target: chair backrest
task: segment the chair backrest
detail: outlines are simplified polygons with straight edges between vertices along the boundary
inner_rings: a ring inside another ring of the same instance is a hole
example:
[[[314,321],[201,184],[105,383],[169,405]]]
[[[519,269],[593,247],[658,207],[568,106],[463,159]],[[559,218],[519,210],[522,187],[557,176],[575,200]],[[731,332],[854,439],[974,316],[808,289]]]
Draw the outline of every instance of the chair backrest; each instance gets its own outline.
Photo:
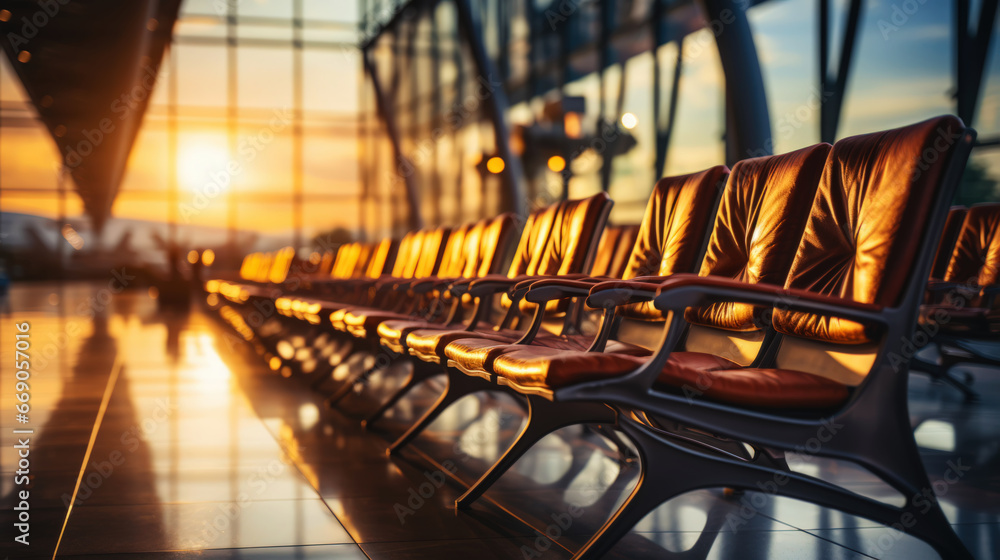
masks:
[[[785,154],[743,160],[734,165],[721,199],[699,274],[726,277],[749,283],[764,283],[781,286],[785,282],[808,217],[831,145],[819,144]],[[684,318],[690,325],[685,342],[686,350],[711,353],[748,366],[759,353],[764,341],[765,308],[742,303],[722,302],[703,307],[686,309]]]
[[[439,276],[450,278],[475,278],[498,272],[506,255],[506,247],[514,227],[514,214],[505,213],[491,219],[486,219],[464,226],[465,230],[463,236],[454,240],[456,245],[452,246],[452,238],[449,238],[449,248],[446,252],[455,254],[449,259],[449,266],[446,272],[444,262],[441,267],[444,272],[439,273]],[[453,232],[453,238],[457,235]]]
[[[603,192],[584,199],[562,201],[530,214],[522,232],[519,243],[507,275],[512,278],[522,275],[562,275],[589,272],[604,225],[613,203],[608,195]],[[534,304],[522,300],[520,307],[522,311],[534,310]],[[552,301],[547,309],[565,308],[565,302]],[[511,305],[505,295],[501,300],[504,307]]]
[[[374,246],[366,268],[364,276],[373,279],[377,279],[385,273],[386,267],[390,262],[393,255],[394,241],[390,238],[386,238]]]
[[[354,267],[351,271],[351,278],[360,278],[365,275],[365,272],[368,268],[368,261],[371,259],[373,248],[372,244],[361,241],[355,244],[357,247],[357,254],[354,260]]]
[[[639,225],[609,225],[604,229],[591,271],[592,276],[604,276],[614,278],[621,278],[625,271],[639,232]]]
[[[1000,203],[975,204],[968,210],[956,241],[954,250],[944,277],[945,281],[974,284],[980,286],[988,286],[1000,283]]]
[[[267,275],[267,281],[277,284],[283,283],[287,278],[292,267],[295,262],[296,252],[294,248],[290,247],[286,247],[276,252],[273,259]]]
[[[707,170],[691,174],[660,179],[656,184],[651,195],[623,276],[628,279],[644,276],[653,276],[696,271],[704,246],[709,225],[712,221],[721,189],[729,172],[727,166],[716,166]],[[649,302],[625,307],[622,312],[625,317],[653,321],[662,321],[665,316]]]
[[[949,211],[938,247],[936,251],[930,275],[930,278],[936,280],[943,280],[945,276],[950,263],[959,233],[962,228],[968,208],[961,206],[953,206]]]
[[[334,266],[337,253],[333,251],[326,251],[321,256],[316,269],[315,274],[318,276],[328,276],[332,271],[333,266]]]
[[[475,235],[470,235],[466,242],[467,248],[467,254],[466,265],[462,272],[463,277],[477,277],[501,272],[505,260],[508,256],[508,248],[515,230],[515,215],[510,213],[505,213],[485,222],[477,241]]]
[[[946,209],[940,201],[954,187],[951,166],[953,153],[967,154],[967,130],[957,117],[944,116],[901,128],[842,139],[833,145],[809,217],[784,287],[807,290],[820,294],[896,308],[906,301],[917,306],[923,293],[933,254],[943,228]],[[859,384],[872,366],[877,355],[881,333],[873,327],[849,320],[775,307],[772,321],[776,330],[783,334],[775,365],[821,375],[851,385]]]
[[[443,257],[451,231],[451,227],[440,227],[426,231],[422,241],[419,254],[416,265],[411,276],[406,278],[425,278],[436,274]]]
[[[476,229],[481,230],[483,226],[483,221],[469,224],[463,224],[452,229],[443,250],[437,274],[441,278],[455,278],[460,276],[465,267],[466,251],[466,243],[468,236],[475,235]]]
[[[398,278],[412,278],[421,254],[421,248],[425,232],[421,230],[406,233],[401,241],[397,252],[397,256],[391,271],[391,276]]]
[[[330,272],[330,277],[336,279],[345,279],[353,277],[360,254],[360,243],[355,242],[343,244],[338,248],[335,261]]]
[[[239,277],[244,280],[250,280],[253,278],[258,261],[260,257],[259,253],[254,252],[246,255],[243,260],[239,272]]]
[[[274,254],[269,252],[262,252],[264,253],[259,253],[249,279],[254,281],[263,283],[267,282],[267,278],[274,258]]]

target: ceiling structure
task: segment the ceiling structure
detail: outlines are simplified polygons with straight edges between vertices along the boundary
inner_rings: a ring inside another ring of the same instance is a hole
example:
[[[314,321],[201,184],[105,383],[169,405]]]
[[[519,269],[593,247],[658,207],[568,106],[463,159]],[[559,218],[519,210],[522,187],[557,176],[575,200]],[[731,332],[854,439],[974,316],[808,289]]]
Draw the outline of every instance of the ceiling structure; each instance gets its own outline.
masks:
[[[95,230],[99,232],[108,219],[123,176],[126,164],[149,101],[166,47],[169,43],[181,0],[132,0],[125,2],[110,0],[47,0],[40,2],[25,0],[8,0],[0,4],[0,33],[4,38],[3,49],[42,121],[62,155],[64,168],[72,180]]]

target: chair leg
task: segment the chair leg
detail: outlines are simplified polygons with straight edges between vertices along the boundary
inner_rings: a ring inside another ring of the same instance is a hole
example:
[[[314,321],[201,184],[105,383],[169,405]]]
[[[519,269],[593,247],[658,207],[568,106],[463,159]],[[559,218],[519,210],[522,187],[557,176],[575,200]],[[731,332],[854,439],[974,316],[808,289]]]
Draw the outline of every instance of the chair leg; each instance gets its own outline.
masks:
[[[337,403],[348,395],[353,392],[354,388],[357,383],[364,382],[375,371],[375,367],[371,369],[367,369],[350,379],[345,380],[343,384],[331,395],[324,400],[324,407],[331,411]]]
[[[957,389],[963,393],[965,401],[970,403],[978,401],[980,394],[970,387],[966,380],[959,379],[959,378],[949,370],[934,377]]]
[[[361,422],[361,428],[366,430],[380,420],[390,408],[394,407],[401,399],[415,387],[426,381],[430,377],[417,374],[416,369],[407,376],[406,381],[389,399],[383,403],[363,420]]]
[[[918,356],[914,356],[911,360],[911,369],[928,374],[932,380],[941,381],[953,387],[963,393],[966,402],[974,402],[978,400],[979,394],[970,387],[969,383],[959,378],[952,373],[953,367],[959,363],[959,360],[950,359],[946,356],[942,356],[942,364],[938,364],[922,358]]]
[[[622,505],[586,543],[573,555],[573,560],[588,560],[602,557],[637,524],[647,515],[665,501],[674,495],[680,494],[684,491],[675,489],[669,484],[661,484],[650,475],[658,469],[670,468],[669,461],[662,461],[667,458],[660,453],[654,441],[643,441],[643,433],[630,430],[628,434],[636,443],[640,457],[640,469],[639,478],[634,489]]]
[[[539,396],[527,395],[528,413],[526,424],[514,442],[493,466],[459,498],[455,501],[456,509],[466,509],[490,487],[521,457],[536,443],[547,435],[563,427],[584,423],[615,423],[615,412],[604,404],[586,403],[553,403]]]
[[[387,455],[393,455],[397,454],[414,439],[446,409],[452,404],[461,398],[480,391],[489,390],[495,386],[479,378],[474,378],[449,369],[447,386],[436,402],[403,434],[387,448]]]
[[[945,558],[972,559],[971,555],[948,522],[927,484],[925,493],[906,494],[906,506],[896,507],[865,497],[821,480],[797,473],[762,466],[733,458],[727,454],[716,454],[683,446],[664,435],[652,432],[650,428],[621,415],[618,425],[635,444],[640,454],[640,476],[637,485],[625,503],[574,556],[574,560],[588,560],[601,557],[642,518],[659,504],[683,493],[700,488],[717,487],[732,487],[794,498],[862,517],[899,529],[925,541]],[[913,453],[907,453],[907,447],[896,442],[887,452],[899,461],[913,457],[919,462],[914,445]],[[915,472],[922,466],[908,465]],[[904,478],[915,479],[912,473]]]
[[[612,442],[622,456],[622,459],[627,462],[633,461],[637,457],[630,446],[625,443],[614,429],[609,425],[601,424],[596,427],[595,432]]]
[[[389,399],[382,404],[364,420],[362,420],[361,425],[363,429],[367,429],[382,418],[386,412],[394,406],[407,394],[415,387],[440,372],[431,373],[430,370],[414,363],[412,371],[409,374],[405,383],[391,395]]]
[[[324,360],[316,369],[313,373],[307,375],[305,382],[310,390],[317,390],[330,376],[333,370],[333,367],[329,365],[328,361]]]

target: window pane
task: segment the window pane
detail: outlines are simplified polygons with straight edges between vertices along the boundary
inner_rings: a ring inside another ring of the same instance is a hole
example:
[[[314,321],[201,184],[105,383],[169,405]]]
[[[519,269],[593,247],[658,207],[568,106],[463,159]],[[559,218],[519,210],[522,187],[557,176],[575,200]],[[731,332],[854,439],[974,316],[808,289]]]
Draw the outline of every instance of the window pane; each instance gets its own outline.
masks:
[[[224,46],[175,45],[175,51],[177,58],[177,81],[178,104],[182,106],[205,107],[216,107],[225,106],[227,102],[227,54]],[[158,87],[166,91],[169,78],[161,73]]]
[[[360,12],[360,10],[357,0],[339,0],[332,2],[329,0],[303,0],[303,6],[304,18],[308,20],[342,21],[355,22]]]
[[[361,71],[358,51],[305,49],[303,53],[303,103],[306,111],[349,112],[356,111],[358,106],[358,89],[355,85]]]
[[[307,196],[313,194],[357,197],[360,192],[360,186],[358,174],[358,143],[354,135],[342,134],[307,134],[304,139],[304,164],[303,189]]]
[[[258,107],[278,109],[292,106],[292,48],[261,48],[241,47],[238,52],[238,65],[239,103],[241,107]]]
[[[259,243],[264,243],[273,247],[278,247],[290,244],[292,239],[293,220],[292,215],[292,205],[288,198],[280,199],[276,197],[272,200],[262,201],[240,200],[237,209],[237,227],[246,231],[260,232],[261,236]]]
[[[339,227],[345,228],[352,232],[357,231],[360,224],[360,209],[357,200],[340,200],[336,201],[315,201],[305,205],[303,211],[304,239],[307,241],[317,234]]]
[[[907,22],[895,31],[884,27],[885,21],[892,21],[892,5],[867,4],[869,12],[861,18],[852,71],[847,88],[838,138],[856,134],[906,125],[937,115],[954,112],[955,106],[948,91],[953,87],[953,42],[949,31],[952,27],[953,13],[951,2],[928,2],[915,11]]]
[[[236,27],[237,37],[240,39],[258,39],[292,41],[292,28],[290,24],[286,25],[261,25],[242,22]]]
[[[237,5],[237,11],[240,16],[292,19],[292,14],[293,2],[288,0],[228,0],[235,1]]]
[[[653,66],[656,62],[651,51],[632,58],[626,64],[626,87],[622,108],[622,115],[610,114],[609,119],[622,134],[630,134],[636,142],[635,146],[623,154],[614,157],[609,195],[616,201],[611,218],[617,223],[636,222],[641,220],[646,201],[656,179],[655,172],[656,129],[653,114],[652,86]]]
[[[136,142],[130,155],[121,187],[121,191],[156,191],[165,192],[168,187],[168,136],[162,119],[151,122],[151,116],[147,115],[144,125],[137,137]]]
[[[725,130],[724,115],[724,79],[714,37],[710,30],[704,29],[686,37],[683,42],[682,70],[676,120],[668,153],[665,176],[676,175],[699,171],[725,162],[723,135]]]
[[[247,128],[241,129],[236,153],[234,158],[240,165],[240,172],[233,177],[233,187],[237,193],[256,191],[264,191],[280,193],[286,198],[291,193],[292,181],[292,144],[289,127],[275,134],[271,128],[264,126],[257,128]]]
[[[774,153],[780,154],[819,142],[820,94],[817,84],[818,41],[813,26],[797,25],[796,22],[817,21],[816,4],[811,0],[791,0],[760,5],[747,13],[754,35],[754,40],[761,66],[768,103]]]
[[[57,171],[61,165],[61,157],[49,133],[40,121],[34,120],[32,114],[32,120],[26,120],[26,126],[20,127],[5,126],[0,137],[0,159],[3,163],[0,167],[0,183],[4,188],[35,189],[52,189],[57,187]],[[67,189],[72,189],[72,183],[68,182]]]

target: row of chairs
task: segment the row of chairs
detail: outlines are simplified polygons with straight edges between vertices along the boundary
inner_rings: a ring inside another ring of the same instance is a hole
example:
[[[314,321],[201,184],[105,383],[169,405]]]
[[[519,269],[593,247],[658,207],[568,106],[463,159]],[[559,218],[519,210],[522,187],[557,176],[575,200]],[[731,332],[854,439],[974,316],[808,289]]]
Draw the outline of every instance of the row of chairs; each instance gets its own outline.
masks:
[[[1000,339],[1000,308],[996,305],[1000,284],[1000,203],[982,203],[968,208],[960,206],[951,208],[935,257],[926,297],[919,320],[921,327],[933,331],[927,348],[936,350],[936,358],[923,353],[913,356],[914,367],[962,391],[968,401],[975,401],[979,396],[971,386],[974,378],[969,373],[960,379],[956,369],[964,363],[1000,367],[1000,353],[978,344]]]
[[[945,557],[971,557],[928,489],[932,487],[920,460],[907,412],[907,381],[917,325],[949,324],[933,333],[940,347],[957,344],[943,332],[996,338],[998,320],[994,307],[1000,251],[1000,204],[947,212],[976,134],[954,117],[940,117],[910,126],[812,146],[783,155],[755,158],[693,174],[661,179],[655,186],[640,226],[604,227],[612,202],[605,194],[556,204],[530,213],[515,244],[516,217],[507,215],[458,227],[414,231],[399,241],[390,275],[375,275],[355,262],[349,279],[314,271],[296,291],[278,290],[260,274],[235,283],[206,286],[237,306],[269,301],[286,326],[306,325],[308,336],[348,336],[357,346],[412,362],[406,382],[363,422],[369,427],[419,383],[444,372],[448,385],[431,408],[388,448],[396,454],[457,399],[479,391],[506,391],[524,403],[528,419],[512,446],[455,503],[466,509],[539,439],[567,425],[594,424],[623,431],[639,453],[641,478],[623,505],[575,555],[581,559],[601,556],[660,502],[706,486],[757,489],[774,480],[773,492],[871,519],[924,539]],[[861,464],[903,494],[903,506],[890,505],[789,469],[783,453],[818,440],[814,454]],[[326,400],[331,407],[360,386],[367,372],[347,380]],[[330,373],[322,368],[312,375],[324,380]],[[340,266],[339,250],[330,270]]]

